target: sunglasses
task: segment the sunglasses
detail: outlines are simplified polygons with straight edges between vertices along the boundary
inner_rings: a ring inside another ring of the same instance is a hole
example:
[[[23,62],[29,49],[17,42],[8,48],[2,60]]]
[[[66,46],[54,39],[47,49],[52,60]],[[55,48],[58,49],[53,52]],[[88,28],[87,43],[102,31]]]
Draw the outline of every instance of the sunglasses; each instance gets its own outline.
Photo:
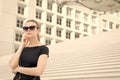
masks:
[[[24,26],[23,29],[24,31],[28,31],[28,29],[32,31],[35,30],[36,26],[31,26],[27,27],[29,26]]]

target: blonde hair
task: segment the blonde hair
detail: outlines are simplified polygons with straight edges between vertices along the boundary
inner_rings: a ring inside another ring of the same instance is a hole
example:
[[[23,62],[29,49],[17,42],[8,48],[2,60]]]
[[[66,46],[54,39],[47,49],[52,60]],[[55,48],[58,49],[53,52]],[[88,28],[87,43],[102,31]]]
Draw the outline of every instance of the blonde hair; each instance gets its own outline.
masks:
[[[30,22],[34,22],[36,25],[37,29],[40,29],[40,25],[39,24],[36,20],[32,19],[25,21],[24,23]],[[40,41],[40,37],[39,34],[37,35],[38,41]]]

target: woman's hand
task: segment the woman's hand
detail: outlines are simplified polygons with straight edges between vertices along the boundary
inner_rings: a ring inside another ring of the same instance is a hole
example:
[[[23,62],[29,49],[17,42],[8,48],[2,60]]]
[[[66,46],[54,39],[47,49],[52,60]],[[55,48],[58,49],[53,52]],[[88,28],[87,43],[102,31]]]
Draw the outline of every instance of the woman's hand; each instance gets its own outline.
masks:
[[[18,72],[19,72],[19,67],[16,68],[11,71],[15,74]]]
[[[29,38],[27,34],[23,34],[22,36],[21,45],[24,47],[29,45],[30,43]]]

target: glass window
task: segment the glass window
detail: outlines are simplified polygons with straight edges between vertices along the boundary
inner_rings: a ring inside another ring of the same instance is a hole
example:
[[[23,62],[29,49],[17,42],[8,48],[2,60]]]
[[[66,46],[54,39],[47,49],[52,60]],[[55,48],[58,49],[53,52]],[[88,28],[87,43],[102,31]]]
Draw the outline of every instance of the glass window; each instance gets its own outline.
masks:
[[[47,20],[48,22],[52,22],[52,15],[51,14],[47,14]]]
[[[103,20],[103,27],[107,27],[107,21],[105,20]]]
[[[20,14],[24,15],[24,7],[19,5],[18,8],[18,14]]]
[[[116,29],[119,29],[120,27],[120,25],[118,24],[116,24]]]
[[[63,41],[56,40],[56,43],[59,43]]]
[[[21,19],[17,19],[17,23],[16,26],[20,28],[24,27],[23,26],[23,21],[25,21]]]
[[[48,1],[47,8],[47,9],[52,10],[52,4],[54,4]]]
[[[113,27],[113,22],[109,22],[109,28],[112,29]]]
[[[103,29],[103,32],[107,32],[107,30]]]
[[[96,17],[94,16],[92,16],[92,23],[95,24],[96,22]]]
[[[26,0],[20,0],[18,1],[23,1],[24,2]]]
[[[75,25],[75,29],[78,30],[80,29],[80,22],[77,22],[76,20]]]
[[[15,37],[15,41],[19,41],[20,43],[22,36],[22,34],[20,34],[16,33]]]
[[[84,21],[88,22],[88,14],[84,13]]]
[[[56,31],[56,35],[59,37],[61,37],[61,34],[62,30],[58,29]]]
[[[71,16],[71,13],[72,9],[71,8],[67,8],[67,10],[66,15]]]
[[[85,37],[89,35],[84,34],[83,36]]]
[[[42,7],[42,0],[36,0],[36,6]]]
[[[40,11],[36,11],[36,17],[37,19],[41,19],[41,16],[42,12]]]
[[[46,27],[46,33],[50,35],[51,35],[51,30],[52,32],[51,27]]]
[[[57,7],[57,12],[62,13],[62,7],[63,6],[59,5]]]
[[[92,33],[95,34],[96,34],[96,27],[94,26],[92,26]]]
[[[84,31],[87,32],[88,32],[88,25],[86,24],[84,24]]]
[[[69,19],[66,20],[66,25],[67,27],[71,27],[71,20]]]
[[[71,38],[71,32],[67,31],[66,34],[66,38],[69,39]]]
[[[61,25],[62,23],[62,18],[58,16],[57,17],[57,24]]]
[[[80,19],[80,14],[81,12],[76,10],[75,14],[75,18]]]
[[[75,39],[80,37],[80,34],[79,33],[75,33]]]
[[[51,44],[51,40],[50,39],[46,39],[45,42],[46,45],[50,45]]]

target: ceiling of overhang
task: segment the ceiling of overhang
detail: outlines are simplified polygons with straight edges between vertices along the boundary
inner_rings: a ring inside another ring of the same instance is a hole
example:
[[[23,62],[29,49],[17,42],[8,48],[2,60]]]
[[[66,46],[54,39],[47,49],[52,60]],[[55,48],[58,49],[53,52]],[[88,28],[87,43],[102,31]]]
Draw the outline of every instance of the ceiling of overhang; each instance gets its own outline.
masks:
[[[120,0],[55,0],[53,1],[64,3],[70,2],[74,2],[84,6],[92,10],[94,10],[106,12],[119,12],[120,10]]]

